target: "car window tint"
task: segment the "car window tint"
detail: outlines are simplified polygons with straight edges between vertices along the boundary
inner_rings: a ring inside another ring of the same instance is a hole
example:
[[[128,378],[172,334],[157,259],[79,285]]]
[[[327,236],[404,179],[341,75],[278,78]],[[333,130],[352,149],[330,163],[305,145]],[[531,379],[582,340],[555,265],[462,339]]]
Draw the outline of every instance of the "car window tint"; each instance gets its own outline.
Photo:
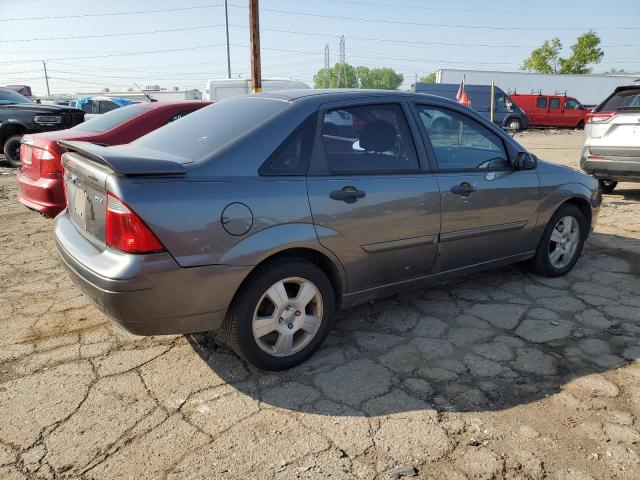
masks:
[[[266,176],[283,175],[306,175],[309,160],[312,149],[317,115],[314,113],[301,123],[264,163],[259,171],[260,175]]]
[[[190,110],[182,111],[175,114],[171,116],[167,122],[168,123],[174,122],[175,121],[195,111],[196,110],[192,109]]]
[[[481,124],[466,115],[440,107],[430,106],[418,106],[419,117],[426,130],[435,153],[439,170],[497,169],[510,167],[510,165],[503,143],[499,137]]]
[[[560,99],[558,98],[553,98],[549,99],[549,108],[552,109],[559,109],[560,107]]]
[[[539,97],[537,98],[537,102],[536,104],[537,108],[546,108],[547,106],[547,101],[546,97]]]
[[[120,107],[115,103],[111,101],[100,101],[99,104],[99,113],[106,113],[116,109]]]
[[[640,87],[638,88],[632,88],[619,91],[610,96],[604,103],[595,110],[598,112],[616,112],[619,108],[632,107],[640,107]]]
[[[420,170],[413,140],[402,107],[397,104],[377,104],[357,106],[327,111],[324,115],[322,129],[322,140],[329,170],[334,174],[377,174],[406,172]]]
[[[237,140],[290,107],[290,102],[256,96],[249,95],[229,98],[200,109],[196,111],[177,122],[172,122],[140,138],[132,143],[140,146],[157,150],[182,157],[188,162],[203,159]]]
[[[78,130],[100,132],[104,132],[139,115],[148,110],[143,104],[136,104],[124,107],[123,107],[90,119],[72,128]]]

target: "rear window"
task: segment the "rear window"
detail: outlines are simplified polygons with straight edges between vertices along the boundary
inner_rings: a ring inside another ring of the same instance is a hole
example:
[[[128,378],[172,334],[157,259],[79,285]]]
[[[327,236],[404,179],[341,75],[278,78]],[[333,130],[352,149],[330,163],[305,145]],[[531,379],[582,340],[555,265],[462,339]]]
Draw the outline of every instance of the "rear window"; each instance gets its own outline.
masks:
[[[134,142],[137,145],[176,155],[192,161],[197,161],[226,146],[264,122],[272,118],[288,108],[289,104],[284,101],[252,96],[245,96],[227,99],[196,111],[177,122],[172,122],[142,137]]]
[[[640,108],[640,87],[638,88],[634,88],[622,90],[617,92],[612,95],[595,110],[598,112],[614,112],[621,108]]]
[[[124,122],[144,112],[149,109],[143,104],[136,104],[116,109],[88,120],[72,128],[75,129],[85,131],[103,132],[107,131]]]

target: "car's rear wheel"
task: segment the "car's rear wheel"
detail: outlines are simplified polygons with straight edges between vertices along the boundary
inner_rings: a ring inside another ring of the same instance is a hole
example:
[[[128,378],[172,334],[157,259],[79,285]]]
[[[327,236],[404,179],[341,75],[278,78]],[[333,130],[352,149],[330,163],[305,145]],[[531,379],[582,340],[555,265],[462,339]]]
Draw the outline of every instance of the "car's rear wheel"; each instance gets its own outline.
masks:
[[[446,130],[450,128],[450,123],[447,119],[443,118],[438,118],[433,121],[432,126],[434,133],[439,134],[443,134],[447,131]]]
[[[554,214],[548,224],[537,248],[536,254],[532,260],[532,267],[538,273],[545,276],[552,277],[564,275],[570,271],[578,260],[588,233],[589,226],[582,211],[577,206],[570,204],[564,204]]]
[[[599,180],[599,188],[602,193],[604,193],[609,194],[613,192],[616,187],[618,183],[617,181],[605,180]]]
[[[259,368],[267,370],[279,370],[293,367],[308,358],[323,342],[328,332],[335,308],[335,294],[331,283],[323,271],[311,262],[296,259],[280,261],[265,265],[250,278],[237,294],[227,315],[223,329],[225,340],[243,359]]]
[[[20,159],[20,142],[22,135],[12,135],[5,141],[3,150],[7,160],[12,166],[16,167],[20,167],[21,164]]]

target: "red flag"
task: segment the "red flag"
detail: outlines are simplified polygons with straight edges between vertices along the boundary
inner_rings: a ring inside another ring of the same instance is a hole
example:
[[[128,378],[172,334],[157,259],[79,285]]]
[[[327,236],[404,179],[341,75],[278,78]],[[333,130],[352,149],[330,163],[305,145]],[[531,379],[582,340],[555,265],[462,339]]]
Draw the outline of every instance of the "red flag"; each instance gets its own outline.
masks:
[[[466,92],[464,88],[464,78],[461,82],[461,83],[456,96],[456,100],[460,103],[466,106],[470,106],[472,104],[471,103]]]

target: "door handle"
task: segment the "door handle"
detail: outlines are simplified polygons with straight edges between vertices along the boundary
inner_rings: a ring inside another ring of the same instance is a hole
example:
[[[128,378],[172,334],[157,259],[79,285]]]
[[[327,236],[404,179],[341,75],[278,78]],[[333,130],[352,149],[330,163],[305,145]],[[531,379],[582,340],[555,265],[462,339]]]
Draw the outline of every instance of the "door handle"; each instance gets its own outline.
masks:
[[[329,196],[334,200],[343,201],[347,203],[353,203],[357,201],[357,199],[362,198],[366,196],[365,192],[356,188],[352,186],[346,186],[341,189],[332,191]]]
[[[476,191],[476,188],[469,183],[467,182],[462,182],[461,184],[453,186],[450,191],[455,194],[465,197],[469,196],[472,193]]]

